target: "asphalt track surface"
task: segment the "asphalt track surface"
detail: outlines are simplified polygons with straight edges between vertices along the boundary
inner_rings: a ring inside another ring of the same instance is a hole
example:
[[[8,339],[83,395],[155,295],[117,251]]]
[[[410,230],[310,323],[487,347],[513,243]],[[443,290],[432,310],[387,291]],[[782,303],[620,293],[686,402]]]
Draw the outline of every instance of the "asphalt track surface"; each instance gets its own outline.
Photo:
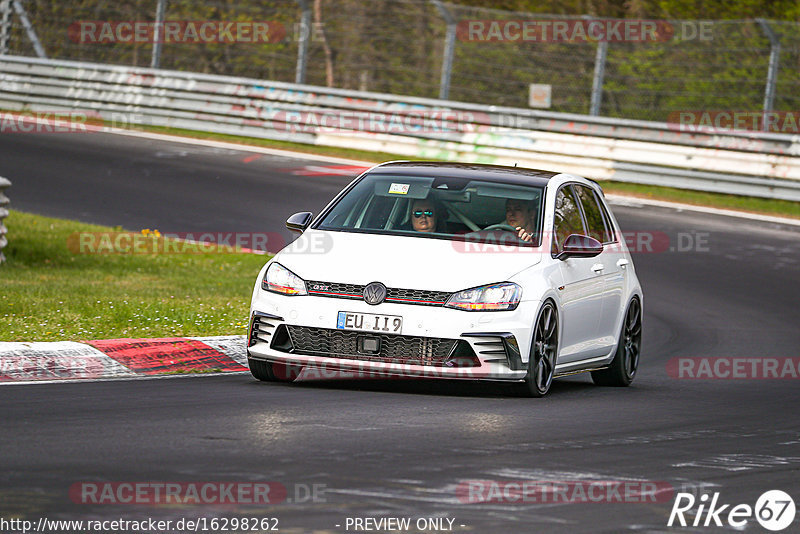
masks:
[[[754,505],[760,493],[774,488],[788,492],[800,505],[800,380],[693,380],[670,378],[665,367],[671,358],[707,356],[760,358],[800,356],[800,235],[794,227],[650,207],[618,206],[613,208],[625,231],[664,231],[676,247],[681,235],[702,235],[703,247],[634,255],[645,298],[643,359],[635,383],[628,389],[596,388],[585,374],[558,380],[546,399],[519,398],[504,385],[418,381],[342,381],[297,385],[259,383],[247,375],[10,386],[0,387],[0,516],[36,519],[166,519],[240,516],[277,517],[282,532],[345,532],[346,517],[450,517],[456,532],[701,532],[734,530],[730,527],[667,528],[673,497],[654,503],[469,503],[459,498],[458,485],[469,480],[526,481],[661,481],[697,494],[720,492],[719,503]],[[267,156],[246,161],[250,153],[98,134],[26,135],[0,137],[0,175],[10,178],[13,209],[130,228],[158,228],[164,231],[279,231],[287,215],[306,209],[317,212],[350,178],[339,176],[295,176],[290,170],[315,162]],[[289,500],[275,505],[75,505],[67,495],[71,484],[83,481],[185,482],[200,481],[280,482],[289,490]],[[304,499],[307,485],[322,488],[314,503]],[[747,532],[767,532],[752,520]],[[800,517],[784,532],[799,531]]]

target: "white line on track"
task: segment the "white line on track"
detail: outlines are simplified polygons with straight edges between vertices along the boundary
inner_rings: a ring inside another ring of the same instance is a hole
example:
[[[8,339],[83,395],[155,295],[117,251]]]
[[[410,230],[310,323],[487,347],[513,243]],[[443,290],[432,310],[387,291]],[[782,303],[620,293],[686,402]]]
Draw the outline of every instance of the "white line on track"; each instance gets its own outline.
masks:
[[[371,162],[276,149],[232,143],[145,132],[122,130],[109,130],[108,133],[157,140],[253,152],[290,158],[321,161],[368,167],[376,165]],[[655,200],[623,195],[610,194],[606,197],[616,204],[636,206],[653,206],[674,209],[680,211],[690,211],[709,214],[743,218],[758,221],[800,226],[800,219],[781,217],[687,204],[674,202]]]
[[[373,167],[375,163],[351,159],[278,149],[269,148],[230,142],[194,138],[140,131],[85,125],[88,130],[145,139],[218,148],[298,159],[368,167]],[[610,194],[606,197],[616,204],[634,206],[653,206],[674,209],[680,211],[691,211],[709,214],[742,218],[758,221],[800,226],[800,219],[781,217],[687,204],[649,199],[624,195]],[[34,116],[31,120],[39,122]]]
[[[291,151],[236,143],[186,137],[137,131],[116,129],[109,129],[102,132],[154,140],[181,143],[226,149],[251,152],[262,154],[279,156],[296,159],[301,159],[349,165],[355,165],[369,167],[376,165],[376,163],[338,157]]]
[[[158,375],[144,375],[97,378],[60,379],[48,380],[8,381],[0,381],[0,387],[5,386],[47,384],[80,383],[97,382],[137,381],[146,380],[161,380],[166,379],[220,377],[225,376],[246,375],[250,376],[250,371],[226,371],[228,372],[208,373],[189,373]]]
[[[678,211],[690,211],[718,215],[742,218],[764,222],[769,222],[796,226],[800,226],[800,219],[781,217],[716,208],[664,201],[614,194],[606,194],[606,198],[614,205],[639,207],[644,206],[650,206],[674,209]]]

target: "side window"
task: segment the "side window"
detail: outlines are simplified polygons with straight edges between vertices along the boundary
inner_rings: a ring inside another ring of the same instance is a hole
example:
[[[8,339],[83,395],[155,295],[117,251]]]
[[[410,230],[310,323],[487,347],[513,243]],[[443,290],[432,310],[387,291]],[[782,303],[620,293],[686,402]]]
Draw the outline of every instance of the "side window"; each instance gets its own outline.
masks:
[[[570,186],[565,186],[560,189],[556,195],[554,219],[554,228],[552,249],[551,250],[553,254],[558,254],[562,249],[565,241],[570,234],[585,234],[582,218],[577,203]]]
[[[608,229],[602,212],[597,199],[593,190],[583,185],[575,185],[574,188],[581,203],[588,227],[588,236],[592,237],[602,243],[607,243],[612,241],[611,234]]]
[[[605,204],[601,200],[600,205],[603,214],[606,227],[609,235],[608,242],[616,242],[618,239],[614,229],[614,226],[612,222],[611,217]]]

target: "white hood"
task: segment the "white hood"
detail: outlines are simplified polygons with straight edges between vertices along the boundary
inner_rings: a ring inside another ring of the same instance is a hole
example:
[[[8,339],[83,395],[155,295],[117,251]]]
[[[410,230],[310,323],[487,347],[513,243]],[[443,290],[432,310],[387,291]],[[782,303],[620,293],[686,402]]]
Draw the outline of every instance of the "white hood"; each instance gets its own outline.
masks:
[[[508,280],[515,274],[541,261],[541,251],[536,248],[478,244],[440,239],[324,231],[309,229],[276,256],[276,260],[305,280],[365,285],[377,280],[388,287],[452,292],[481,285]]]

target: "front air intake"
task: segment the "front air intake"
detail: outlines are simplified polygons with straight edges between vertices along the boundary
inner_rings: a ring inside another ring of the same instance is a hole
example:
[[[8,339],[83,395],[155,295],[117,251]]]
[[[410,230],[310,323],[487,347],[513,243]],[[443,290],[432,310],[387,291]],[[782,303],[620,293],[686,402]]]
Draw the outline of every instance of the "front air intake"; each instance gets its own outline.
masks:
[[[255,312],[252,317],[248,338],[248,348],[260,342],[270,343],[272,337],[278,322],[284,320],[279,317],[259,312]]]

